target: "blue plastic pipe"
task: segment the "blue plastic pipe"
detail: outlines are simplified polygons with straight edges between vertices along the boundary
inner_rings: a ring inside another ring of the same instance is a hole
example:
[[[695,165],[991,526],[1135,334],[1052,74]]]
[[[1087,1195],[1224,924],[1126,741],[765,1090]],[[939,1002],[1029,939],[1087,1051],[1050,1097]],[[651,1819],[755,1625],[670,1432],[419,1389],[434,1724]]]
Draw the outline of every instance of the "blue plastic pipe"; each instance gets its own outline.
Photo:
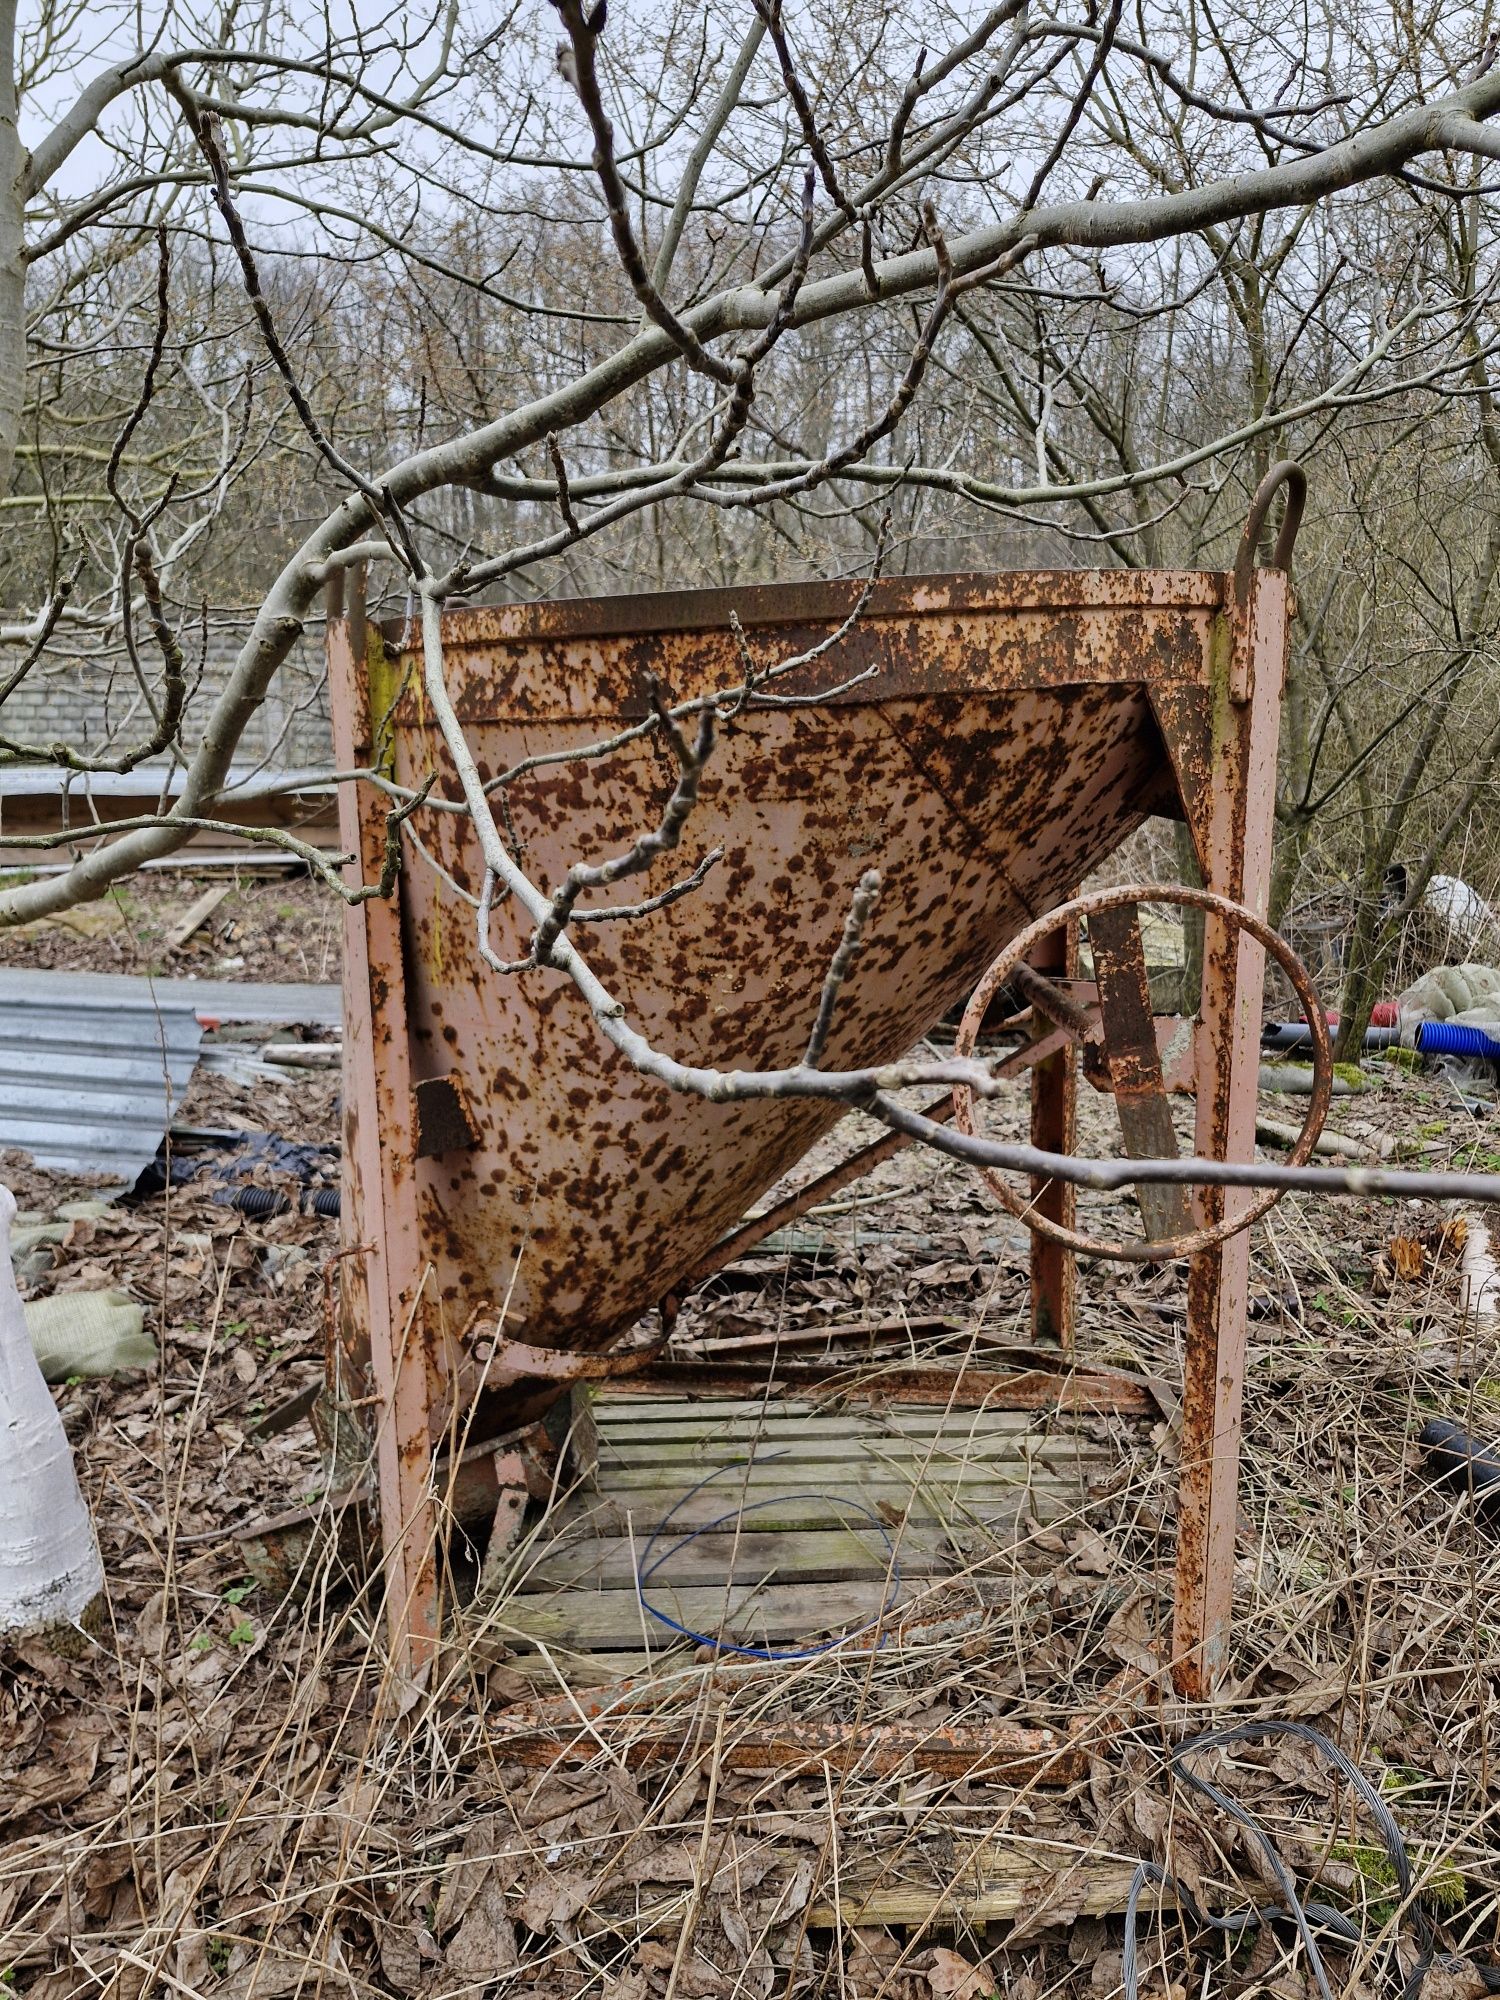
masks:
[[[1415,1044],[1420,1052],[1427,1055],[1442,1054],[1500,1062],[1500,1037],[1481,1028],[1461,1023],[1428,1021],[1420,1024],[1416,1031]]]

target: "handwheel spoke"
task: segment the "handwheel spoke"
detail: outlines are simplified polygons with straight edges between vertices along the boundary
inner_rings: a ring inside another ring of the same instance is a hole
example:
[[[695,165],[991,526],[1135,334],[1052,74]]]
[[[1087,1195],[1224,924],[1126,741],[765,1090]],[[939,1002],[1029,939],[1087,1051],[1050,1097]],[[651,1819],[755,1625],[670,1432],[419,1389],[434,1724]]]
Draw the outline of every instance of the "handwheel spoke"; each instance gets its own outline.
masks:
[[[1164,1086],[1153,1017],[1137,906],[1123,905],[1098,911],[1088,923],[1110,1081],[1127,1155],[1139,1159],[1176,1158],[1180,1150]],[[1189,1191],[1177,1185],[1141,1184],[1135,1191],[1147,1236],[1156,1241],[1186,1236],[1194,1227]]]
[[[1037,1012],[1057,1026],[1066,1030],[1075,1041],[1085,1045],[1098,1039],[1098,1030],[1085,1009],[1081,1007],[1061,988],[1030,964],[1022,962],[1013,969],[1010,983],[1018,994]]]

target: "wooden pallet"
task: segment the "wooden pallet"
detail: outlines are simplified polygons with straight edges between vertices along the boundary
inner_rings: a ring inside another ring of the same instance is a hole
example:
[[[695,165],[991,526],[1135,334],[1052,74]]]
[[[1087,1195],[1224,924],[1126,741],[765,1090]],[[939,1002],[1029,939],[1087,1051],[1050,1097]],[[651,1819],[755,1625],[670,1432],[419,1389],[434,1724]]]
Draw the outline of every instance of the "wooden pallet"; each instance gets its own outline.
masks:
[[[579,1485],[490,1567],[481,1614],[486,1631],[511,1651],[514,1666],[586,1681],[639,1671],[662,1653],[692,1644],[650,1616],[636,1587],[639,1572],[649,1601],[681,1626],[719,1642],[780,1650],[813,1647],[886,1616],[925,1615],[941,1580],[945,1600],[991,1603],[1014,1587],[989,1558],[1014,1544],[1023,1525],[1054,1523],[1082,1509],[1091,1483],[1113,1467],[1116,1455],[1052,1411],[936,1408],[930,1403],[851,1407],[803,1398],[698,1400],[618,1388],[595,1393],[578,1415]]]

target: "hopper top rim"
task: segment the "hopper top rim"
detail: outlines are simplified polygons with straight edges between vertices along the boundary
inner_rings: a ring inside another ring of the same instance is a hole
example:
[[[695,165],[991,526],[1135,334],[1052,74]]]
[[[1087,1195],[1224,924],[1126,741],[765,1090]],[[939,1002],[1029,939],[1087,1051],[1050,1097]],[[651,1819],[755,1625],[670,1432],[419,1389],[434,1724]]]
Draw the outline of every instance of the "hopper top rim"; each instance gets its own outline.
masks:
[[[623,637],[724,630],[733,611],[748,630],[843,619],[853,610],[865,585],[858,579],[759,584],[460,607],[444,610],[442,625],[445,642],[452,645]],[[880,579],[872,588],[867,609],[869,617],[937,616],[985,611],[1218,611],[1224,607],[1230,579],[1228,572],[1197,570],[1079,570],[960,573]],[[382,622],[381,630],[398,647],[412,636],[407,618],[397,615]]]

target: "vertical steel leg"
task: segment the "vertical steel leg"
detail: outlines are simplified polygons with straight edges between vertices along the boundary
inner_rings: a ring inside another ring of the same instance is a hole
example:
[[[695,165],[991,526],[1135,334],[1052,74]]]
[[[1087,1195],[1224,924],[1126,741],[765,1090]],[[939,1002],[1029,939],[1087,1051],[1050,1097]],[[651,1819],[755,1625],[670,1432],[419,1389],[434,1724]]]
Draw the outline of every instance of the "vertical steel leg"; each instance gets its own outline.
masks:
[[[1173,1675],[1178,1691],[1195,1700],[1210,1696],[1227,1663],[1234,1575],[1250,1240],[1248,1231],[1194,1258],[1190,1269],[1179,1496]],[[1186,801],[1201,850],[1206,886],[1265,916],[1270,892],[1276,755],[1288,609],[1286,578],[1278,572],[1254,572],[1241,603],[1231,596],[1221,623],[1206,794]],[[1211,915],[1205,933],[1202,1003],[1197,1039],[1196,1147],[1199,1154],[1241,1161],[1253,1158],[1263,971],[1260,948]],[[1241,1191],[1203,1190],[1198,1197],[1199,1220],[1210,1224],[1250,1199]]]
[[[432,1652],[438,1621],[436,1526],[431,1487],[431,1389],[421,1295],[423,1276],[412,1150],[412,1102],[398,895],[346,906],[344,921],[344,1188],[341,1208],[345,1258],[341,1305],[345,1351],[364,1349],[365,1329],[349,1323],[353,1315],[367,1314],[376,1467],[379,1487],[388,1621],[394,1661],[400,1671],[412,1673]],[[371,742],[371,710],[388,706],[390,690],[373,691],[361,604],[354,603],[348,618],[329,618],[328,655],[336,760],[342,769],[370,767],[379,750]],[[341,843],[355,858],[350,874],[354,884],[379,879],[385,852],[386,803],[373,785],[342,786],[339,797]]]
[[[1090,917],[1089,928],[1109,1072],[1127,1155],[1137,1159],[1176,1158],[1179,1151],[1158,1050],[1138,910],[1115,907]],[[1143,1184],[1135,1192],[1148,1239],[1166,1239],[1187,1234],[1194,1226],[1188,1192],[1180,1187]]]
[[[1074,1339],[1076,1271],[1072,1252],[1033,1231],[1030,1242],[1031,1338],[1056,1342],[1071,1353]],[[1030,1144],[1058,1154],[1076,1151],[1077,1056],[1071,1043],[1033,1068],[1031,1075]],[[1076,1195],[1073,1185],[1032,1177],[1031,1200],[1034,1210],[1068,1229],[1075,1225]],[[1031,959],[1039,972],[1071,978],[1077,973],[1077,932],[1074,924],[1047,939]]]

